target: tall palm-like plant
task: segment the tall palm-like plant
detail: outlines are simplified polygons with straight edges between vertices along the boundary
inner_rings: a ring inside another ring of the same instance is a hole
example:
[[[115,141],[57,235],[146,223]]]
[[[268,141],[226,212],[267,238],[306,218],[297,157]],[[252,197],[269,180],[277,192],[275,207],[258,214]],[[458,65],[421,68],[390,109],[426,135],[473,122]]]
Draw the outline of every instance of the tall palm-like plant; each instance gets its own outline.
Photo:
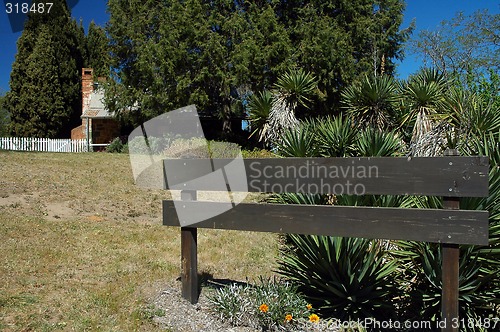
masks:
[[[398,95],[398,85],[391,76],[384,75],[380,76],[370,77],[366,76],[360,83],[349,86],[342,92],[341,96],[344,107],[355,122],[358,122],[361,126],[377,128],[381,130],[394,127],[397,121],[395,111],[398,105],[399,98]]]
[[[411,141],[413,146],[413,155],[422,155],[420,147],[425,139],[430,139],[426,135],[431,132],[437,122],[446,118],[445,107],[445,94],[447,86],[447,81],[444,75],[433,69],[425,69],[412,77],[402,86],[404,107],[407,109],[407,113],[403,120],[403,125],[413,122],[413,129]]]
[[[285,129],[297,127],[299,122],[295,113],[297,106],[300,105],[307,108],[311,97],[317,88],[317,83],[316,79],[312,74],[299,69],[300,70],[289,71],[279,78],[275,86],[273,102],[269,117],[269,124],[270,130],[268,130],[266,140],[272,144],[276,144],[280,142]]]
[[[259,141],[263,141],[266,136],[267,131],[269,127],[268,121],[270,112],[272,107],[273,99],[272,93],[266,90],[253,95],[252,96],[248,104],[248,108],[250,109],[249,116],[250,125],[252,130],[250,137],[257,133]]]
[[[500,113],[493,103],[487,101],[478,94],[458,88],[454,88],[450,92],[446,100],[449,110],[451,118],[451,122],[455,127],[460,129],[461,133],[466,137],[476,136],[480,136],[486,133],[497,133],[500,129]]]
[[[301,69],[289,71],[279,77],[271,92],[264,92],[260,94],[250,102],[249,106],[250,112],[250,119],[254,121],[255,127],[254,131],[259,132],[259,138],[267,145],[274,147],[281,141],[284,131],[289,128],[294,128],[298,126],[299,122],[295,113],[298,106],[300,105],[307,108],[312,96],[317,89],[317,80],[312,74]],[[267,114],[266,120],[264,120]]]

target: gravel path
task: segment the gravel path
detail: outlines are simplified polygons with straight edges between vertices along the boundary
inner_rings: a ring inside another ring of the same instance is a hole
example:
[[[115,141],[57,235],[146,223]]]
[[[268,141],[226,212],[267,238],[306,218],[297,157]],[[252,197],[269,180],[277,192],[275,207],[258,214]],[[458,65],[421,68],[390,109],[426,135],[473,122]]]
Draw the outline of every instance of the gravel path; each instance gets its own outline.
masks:
[[[192,305],[181,297],[180,282],[172,286],[165,287],[153,302],[153,305],[158,309],[162,309],[164,315],[160,316],[154,316],[153,321],[163,330],[171,332],[262,332],[262,328],[257,328],[245,326],[234,327],[224,323],[210,310],[210,305],[206,295],[211,289],[203,286],[198,304]],[[310,324],[304,325],[300,328],[297,326],[291,330],[279,330],[285,332],[337,332],[341,331],[340,327],[330,324],[327,321],[319,324]],[[352,331],[360,331],[357,329],[349,329]]]
[[[214,314],[210,312],[208,300],[206,297],[206,291],[203,287],[198,304],[192,305],[181,297],[180,284],[176,287],[169,287],[164,289],[153,302],[156,307],[164,311],[164,316],[158,316],[154,317],[154,321],[164,330],[176,332],[259,332],[262,330],[258,330],[248,327],[233,327],[223,324]]]

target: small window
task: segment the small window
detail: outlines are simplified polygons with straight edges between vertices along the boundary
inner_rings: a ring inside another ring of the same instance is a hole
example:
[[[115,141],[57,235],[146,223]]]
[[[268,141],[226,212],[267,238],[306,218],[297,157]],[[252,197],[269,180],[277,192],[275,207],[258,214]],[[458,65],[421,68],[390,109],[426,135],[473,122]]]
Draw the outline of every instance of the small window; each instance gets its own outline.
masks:
[[[92,75],[92,71],[89,70],[85,70],[84,73],[84,75]]]

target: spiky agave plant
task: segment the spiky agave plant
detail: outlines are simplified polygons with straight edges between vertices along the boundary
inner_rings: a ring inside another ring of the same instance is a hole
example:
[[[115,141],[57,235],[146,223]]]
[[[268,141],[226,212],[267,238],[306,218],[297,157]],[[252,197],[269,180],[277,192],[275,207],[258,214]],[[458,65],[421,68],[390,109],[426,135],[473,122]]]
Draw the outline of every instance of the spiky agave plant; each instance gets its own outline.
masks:
[[[489,188],[489,196],[484,198],[461,198],[460,203],[460,208],[470,210],[489,210],[490,242],[488,247],[474,246],[460,246],[460,258],[459,299],[460,317],[469,322],[478,321],[485,317],[497,317],[500,306],[500,132],[496,136],[491,133],[470,138],[467,144],[462,145],[461,155],[485,155],[490,157]],[[441,263],[442,259],[439,245],[427,243],[406,242],[400,241],[398,245],[400,250],[394,251],[393,255],[399,259],[405,267],[408,282],[404,283],[407,295],[404,308],[406,319],[440,320],[441,290],[442,286],[441,273]],[[411,206],[419,208],[442,208],[442,199],[435,197],[411,197]],[[483,331],[477,326],[463,326],[461,330],[470,331]]]
[[[341,95],[344,106],[350,116],[363,127],[368,127],[377,128],[381,130],[394,127],[397,121],[395,111],[398,105],[399,100],[398,91],[398,85],[392,77],[385,75],[372,77],[366,76],[361,82],[349,86],[343,91]]]
[[[419,141],[425,137],[433,128],[435,124],[445,119],[447,114],[442,111],[445,107],[445,93],[447,86],[447,81],[444,75],[433,69],[425,69],[412,77],[402,86],[403,96],[403,107],[407,109],[407,113],[402,122],[403,125],[413,122],[413,129],[411,141],[414,146],[419,146]],[[413,155],[420,156],[421,154],[418,149],[413,149]]]
[[[275,85],[273,93],[273,100],[268,122],[269,128],[266,132],[266,136],[265,140],[275,145],[280,142],[283,132],[288,128],[294,128],[298,126],[299,122],[295,113],[297,106],[301,105],[307,108],[312,96],[317,88],[317,80],[312,74],[301,69],[289,71],[280,77]]]
[[[272,107],[273,99],[272,93],[266,90],[253,95],[252,96],[249,101],[248,107],[249,113],[249,119],[252,131],[250,137],[257,134],[260,142],[264,141],[268,131],[269,127],[269,115]]]

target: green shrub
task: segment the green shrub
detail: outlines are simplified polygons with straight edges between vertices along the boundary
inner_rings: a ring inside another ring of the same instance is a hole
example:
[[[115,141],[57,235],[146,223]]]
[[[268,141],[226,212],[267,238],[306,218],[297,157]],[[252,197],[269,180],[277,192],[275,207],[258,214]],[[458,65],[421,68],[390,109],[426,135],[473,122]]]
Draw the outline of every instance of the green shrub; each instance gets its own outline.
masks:
[[[308,300],[316,307],[323,316],[333,317],[343,320],[354,320],[374,317],[378,320],[386,320],[394,317],[395,307],[392,300],[397,292],[394,282],[390,275],[395,275],[397,267],[396,261],[389,260],[385,248],[380,242],[363,239],[319,236],[289,235],[288,240],[293,249],[284,251],[279,264],[279,273],[300,286],[299,290],[303,292]]]
[[[229,323],[234,326],[242,325],[249,326],[266,330],[293,330],[299,323],[303,324],[309,320],[309,317],[312,313],[312,309],[304,299],[299,294],[296,287],[288,283],[274,279],[268,279],[260,278],[259,282],[254,286],[248,285],[232,285],[216,290],[208,296],[211,308],[222,320]]]
[[[113,141],[106,147],[105,151],[111,153],[120,153],[123,151],[124,145],[121,140],[121,139],[117,137],[118,138],[113,139]]]
[[[143,136],[133,138],[129,143],[128,141],[128,147],[130,152],[136,154],[146,154],[144,155],[152,154],[159,154],[163,152],[169,145],[171,143],[172,139],[164,137],[148,137],[148,141],[149,147],[146,143]]]
[[[208,146],[211,158],[225,158],[232,159],[237,158],[241,150],[240,146],[234,143],[217,141],[208,141]]]
[[[195,138],[187,139],[179,138],[172,141],[162,152],[166,157],[173,158],[227,158],[229,159],[236,158],[239,154],[241,150],[238,144],[228,142],[216,141],[208,141],[202,138]]]
[[[242,154],[243,158],[247,159],[264,158],[276,158],[275,154],[268,150],[256,148],[252,149],[254,150],[242,150]]]
[[[209,158],[210,156],[208,148],[208,144],[206,140],[202,138],[193,138],[189,139],[179,138],[174,140],[164,147],[164,149],[160,152],[164,155],[169,158]]]

